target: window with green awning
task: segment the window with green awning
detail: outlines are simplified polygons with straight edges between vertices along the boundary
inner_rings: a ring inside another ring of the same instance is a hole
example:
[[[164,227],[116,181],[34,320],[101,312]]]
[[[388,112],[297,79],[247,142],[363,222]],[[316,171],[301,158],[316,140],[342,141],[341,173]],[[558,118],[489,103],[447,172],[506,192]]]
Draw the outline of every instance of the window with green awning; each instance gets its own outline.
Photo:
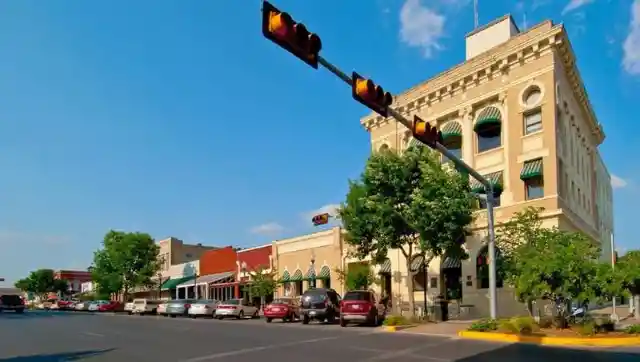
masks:
[[[447,123],[443,126],[441,130],[442,136],[444,142],[447,143],[447,141],[462,137],[462,127],[460,123],[456,121],[452,121]]]
[[[520,175],[520,179],[525,180],[533,178],[540,177],[543,175],[543,165],[542,158],[534,159],[535,160],[526,161],[523,166]]]
[[[297,269],[293,275],[292,277],[291,275],[290,281],[302,281],[303,279],[303,274],[301,270],[299,269]]]
[[[284,282],[283,283],[291,281],[290,280],[290,275],[288,271],[284,271],[280,280],[280,282]]]
[[[317,275],[317,279],[329,279],[330,277],[331,272],[329,267],[327,266],[323,266],[320,271],[321,272]]]
[[[176,289],[176,287],[182,283],[195,279],[196,275],[192,275],[192,276],[181,277],[181,278],[170,279],[164,282],[161,286],[161,290],[169,290]]]
[[[490,106],[483,109],[478,116],[474,125],[474,131],[478,133],[485,133],[491,130],[494,130],[498,125],[498,132],[502,121],[501,117],[501,113],[497,107]]]
[[[503,189],[503,171],[499,171],[484,176],[489,182],[493,187],[495,193],[500,193]],[[484,185],[477,180],[472,178],[470,188],[472,192],[482,194],[485,192]]]

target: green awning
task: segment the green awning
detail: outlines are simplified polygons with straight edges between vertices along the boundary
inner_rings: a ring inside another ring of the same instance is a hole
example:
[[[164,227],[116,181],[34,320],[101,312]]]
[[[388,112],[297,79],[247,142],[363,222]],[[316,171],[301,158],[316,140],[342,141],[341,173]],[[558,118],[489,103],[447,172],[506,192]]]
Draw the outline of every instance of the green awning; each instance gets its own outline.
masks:
[[[499,110],[495,107],[490,106],[483,109],[478,116],[476,122],[474,126],[474,132],[482,132],[486,128],[490,126],[501,125],[501,114]]]
[[[503,187],[502,184],[502,171],[498,171],[484,176],[492,185],[494,189],[494,192],[501,191]],[[472,178],[470,187],[471,191],[475,193],[484,193],[484,185],[477,180]]]
[[[453,269],[460,268],[461,266],[461,260],[458,258],[450,257],[446,257],[442,263],[441,265],[441,269]]]
[[[190,275],[192,276],[188,276],[180,278],[170,279],[164,282],[161,286],[161,290],[167,290],[176,289],[177,286],[182,283],[195,279],[196,275]]]
[[[297,269],[294,274],[290,279],[290,281],[302,281],[303,279],[303,275],[300,269]]]
[[[317,276],[318,279],[329,279],[330,277],[331,272],[329,267],[327,266],[323,266],[320,271],[320,272]]]
[[[309,280],[317,278],[316,277],[316,273],[313,265],[311,265],[308,270],[304,278],[305,279]]]
[[[443,142],[444,140],[445,142],[449,139],[462,137],[462,127],[460,123],[456,121],[451,121],[444,125],[441,130]]]
[[[543,163],[541,158],[533,160],[527,161],[525,162],[521,171],[520,178],[522,180],[526,180],[528,179],[542,176],[543,172]]]
[[[391,272],[391,263],[390,259],[386,259],[383,264],[382,264],[378,273],[381,274],[390,274]]]
[[[279,280],[282,282],[289,282],[290,280],[290,276],[289,272],[285,270],[282,275],[282,278]]]
[[[411,270],[411,272],[416,272],[421,270],[422,269],[422,265],[424,261],[424,256],[422,255],[418,255],[414,256],[410,266]]]

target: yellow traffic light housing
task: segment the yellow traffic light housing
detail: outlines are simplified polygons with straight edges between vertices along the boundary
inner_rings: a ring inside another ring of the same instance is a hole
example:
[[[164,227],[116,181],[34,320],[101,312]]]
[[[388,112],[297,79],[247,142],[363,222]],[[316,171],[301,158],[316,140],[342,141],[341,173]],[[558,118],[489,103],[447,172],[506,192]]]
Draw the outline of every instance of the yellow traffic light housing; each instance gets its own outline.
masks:
[[[324,213],[322,214],[316,215],[312,217],[312,222],[314,225],[315,226],[323,225],[328,223],[330,217],[328,213]]]
[[[264,1],[262,11],[262,31],[264,36],[285,49],[309,65],[316,69],[318,68],[318,59],[319,53],[322,47],[321,41],[318,35],[309,32],[303,24],[295,22],[288,13],[279,10],[267,1]]]
[[[412,128],[413,137],[419,141],[423,143],[432,148],[434,147],[436,142],[442,144],[442,134],[435,126],[431,126],[428,122],[422,119],[415,114],[414,117]]]
[[[352,72],[352,95],[354,99],[384,117],[388,117],[388,107],[392,104],[393,100],[392,95],[384,90],[381,86],[377,85],[372,81],[361,76],[357,72]]]

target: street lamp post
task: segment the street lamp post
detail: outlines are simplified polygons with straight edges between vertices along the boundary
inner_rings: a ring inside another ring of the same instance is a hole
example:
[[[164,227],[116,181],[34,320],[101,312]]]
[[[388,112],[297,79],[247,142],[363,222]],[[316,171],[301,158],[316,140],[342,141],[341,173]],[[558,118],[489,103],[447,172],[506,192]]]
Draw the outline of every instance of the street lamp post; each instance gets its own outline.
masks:
[[[198,274],[196,273],[195,272],[194,285],[194,299],[199,299],[198,296],[197,288],[198,288],[197,282],[198,278]]]
[[[315,263],[316,259],[315,252],[312,248],[311,253],[311,260],[310,258],[311,264],[311,268],[313,272],[313,273],[311,276],[311,288],[316,288],[316,282]]]

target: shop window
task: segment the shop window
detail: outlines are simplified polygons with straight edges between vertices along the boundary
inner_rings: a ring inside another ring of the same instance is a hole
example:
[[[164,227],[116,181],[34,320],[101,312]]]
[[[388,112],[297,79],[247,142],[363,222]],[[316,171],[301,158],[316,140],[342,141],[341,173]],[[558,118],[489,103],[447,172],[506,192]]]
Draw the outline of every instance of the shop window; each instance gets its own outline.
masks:
[[[476,272],[477,284],[478,289],[489,289],[489,268],[488,247],[484,246],[480,251],[477,256],[476,261]],[[496,288],[503,288],[503,272],[501,266],[501,262],[500,251],[497,247],[495,250],[496,256]]]
[[[413,275],[413,288],[414,292],[420,291],[424,291],[426,286],[426,274],[421,271],[419,271],[419,272]]]
[[[544,181],[542,175],[537,177],[533,177],[528,179],[524,181],[526,190],[526,200],[531,200],[540,198],[544,197]]]
[[[528,135],[542,130],[542,114],[540,109],[530,112],[525,113],[524,118],[524,135]]]

